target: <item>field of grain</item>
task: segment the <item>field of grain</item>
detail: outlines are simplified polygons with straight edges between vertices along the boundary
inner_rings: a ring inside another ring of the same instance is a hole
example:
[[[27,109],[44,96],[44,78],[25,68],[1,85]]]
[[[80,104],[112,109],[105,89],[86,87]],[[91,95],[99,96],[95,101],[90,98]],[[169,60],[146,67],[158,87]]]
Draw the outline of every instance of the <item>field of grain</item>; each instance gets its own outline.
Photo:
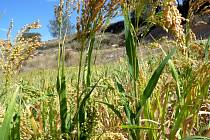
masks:
[[[191,28],[190,21],[194,13],[193,9],[206,2],[202,0],[190,3],[189,15],[187,20],[183,19],[176,6],[174,0],[154,1],[147,19],[147,28],[154,24],[159,26],[170,33],[171,38],[164,38],[146,43],[142,41],[144,37],[139,38],[139,25],[137,20],[136,26],[132,21],[130,13],[134,10],[138,19],[144,11],[148,4],[148,0],[134,1],[112,0],[68,1],[60,0],[54,11],[60,31],[57,41],[57,47],[40,48],[44,45],[37,36],[25,39],[23,36],[26,31],[39,28],[39,22],[35,22],[24,27],[12,42],[9,36],[14,25],[11,21],[7,41],[0,41],[0,63],[1,67],[0,76],[0,140],[40,140],[44,139],[59,140],[142,140],[177,140],[210,139],[210,57],[209,53],[210,37],[201,41],[197,40]],[[124,19],[124,40],[105,48],[99,48],[103,41],[97,38],[99,33],[104,34],[103,30],[109,22],[119,11]],[[66,47],[66,33],[62,34],[62,28],[65,21],[64,15],[70,16],[72,5],[77,12],[78,16],[76,37],[78,46],[74,51]],[[161,11],[155,10],[161,5]],[[121,47],[115,47],[121,43]]]

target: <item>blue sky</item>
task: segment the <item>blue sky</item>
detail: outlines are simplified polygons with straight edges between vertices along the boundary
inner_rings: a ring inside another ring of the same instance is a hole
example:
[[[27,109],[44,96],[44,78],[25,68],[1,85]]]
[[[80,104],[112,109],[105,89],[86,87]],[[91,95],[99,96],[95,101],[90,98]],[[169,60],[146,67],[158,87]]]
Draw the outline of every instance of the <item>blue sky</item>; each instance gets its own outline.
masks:
[[[14,22],[14,27],[12,31],[12,38],[16,35],[19,30],[26,24],[33,23],[31,22],[39,20],[42,26],[43,27],[35,31],[41,33],[42,37],[42,40],[48,40],[52,38],[48,28],[49,20],[54,18],[54,5],[60,2],[58,1],[60,0],[1,0],[0,9],[0,39],[6,39],[7,29],[12,18]],[[73,14],[71,20],[72,23],[75,23],[75,14]],[[116,21],[116,20],[117,19],[113,20]]]
[[[54,15],[54,5],[58,3],[58,0],[1,0],[0,9],[0,13],[1,17],[0,18],[0,38],[1,38],[5,39],[6,37],[7,30],[11,19],[13,19],[14,23],[14,27],[12,31],[12,37],[14,37],[21,28],[26,24],[33,23],[31,22],[35,21],[39,20],[42,26],[43,27],[37,30],[36,31],[42,34],[42,40],[46,40],[51,39],[51,38],[48,27],[49,21],[51,19],[53,19]],[[73,21],[71,22],[76,22],[74,21]]]
[[[13,39],[19,30],[26,24],[32,23],[33,22],[39,20],[41,25],[42,25],[42,28],[34,31],[37,32],[41,33],[43,41],[47,40],[52,39],[48,28],[49,20],[54,18],[54,5],[59,3],[59,0],[1,0],[0,9],[0,39],[6,39],[6,36],[10,21],[11,21],[12,18],[14,22],[14,27],[11,35]],[[75,23],[76,21],[76,13],[75,11],[71,18],[71,23]],[[116,20],[117,19],[113,20],[116,21]]]

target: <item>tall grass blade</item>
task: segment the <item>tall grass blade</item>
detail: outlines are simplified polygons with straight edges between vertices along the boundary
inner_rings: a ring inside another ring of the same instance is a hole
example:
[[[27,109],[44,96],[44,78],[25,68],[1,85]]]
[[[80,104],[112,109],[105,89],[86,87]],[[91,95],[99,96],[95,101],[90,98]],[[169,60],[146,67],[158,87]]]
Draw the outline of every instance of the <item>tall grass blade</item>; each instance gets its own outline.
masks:
[[[49,124],[51,136],[53,136],[55,139],[56,135],[55,128],[56,130],[55,123],[55,113],[53,109],[53,103],[54,99],[52,98],[54,98],[53,96],[50,100],[49,104],[48,102],[49,110]]]
[[[124,108],[124,112],[125,111],[128,123],[128,124],[132,124],[131,118],[132,120],[133,113],[129,106],[127,98],[125,96],[125,91],[122,85],[122,83],[121,85],[118,81],[116,82],[118,90],[120,94],[120,96],[121,102]]]
[[[66,88],[65,71],[65,48],[64,46],[65,40],[67,29],[64,35],[62,33],[63,23],[62,21],[59,25],[59,38],[58,55],[58,66],[57,83],[57,91],[59,96],[60,112],[61,128],[61,132],[64,133],[66,132],[66,127],[67,127],[66,123],[67,113],[67,105]],[[61,17],[61,21],[63,20]],[[61,41],[62,38],[62,43]]]
[[[124,88],[120,82],[118,81],[116,81],[117,87],[120,94],[121,103],[122,103],[124,111],[125,112],[128,125],[135,125],[135,123],[134,119],[135,115],[129,105],[129,104],[128,100],[125,95],[126,94]],[[131,136],[133,140],[137,140],[138,138],[138,137],[135,130],[133,129],[129,129],[130,136]]]
[[[66,124],[67,110],[67,104],[66,89],[66,83],[64,69],[64,63],[62,67],[61,80],[61,86],[59,91],[59,95],[60,109],[61,121],[62,125],[61,128],[62,132],[65,132],[66,128]]]
[[[135,80],[139,79],[138,78],[139,72],[139,68],[137,54],[137,49],[136,51],[137,44],[137,40],[135,35],[134,34],[134,28],[130,19],[127,11],[125,9],[123,10],[124,16],[125,32],[125,37],[126,45],[125,43],[126,49],[126,53],[128,58],[129,68],[130,73],[132,78]]]
[[[179,101],[181,97],[180,84],[179,75],[177,70],[174,64],[170,59],[168,62],[168,63],[171,70],[172,74],[173,77],[176,82],[177,88],[176,87],[177,93],[176,91],[177,95]]]
[[[113,105],[105,102],[99,101],[97,102],[101,103],[105,105],[115,113],[122,122],[123,122],[123,118],[119,110],[117,110],[117,108]]]
[[[179,101],[181,97],[180,88],[180,84],[179,75],[177,70],[174,64],[170,59],[168,62],[168,63],[171,70],[172,74],[173,77],[176,82],[177,87],[176,88],[177,91],[176,91],[178,99]],[[161,49],[163,52],[166,57],[167,55],[165,51],[164,51],[162,47],[161,48]]]
[[[152,93],[156,86],[160,76],[165,66],[168,62],[172,56],[175,52],[176,51],[174,47],[172,50],[164,59],[155,71],[149,81],[143,93],[141,100],[140,106],[137,113],[137,117],[135,118],[138,118],[140,114],[141,107],[144,106],[144,105],[149,98],[152,94]]]
[[[14,124],[13,122],[13,128],[11,130],[11,139],[14,140],[20,140],[20,114],[18,113],[17,112],[13,118],[13,120]]]
[[[84,124],[86,120],[86,113],[85,108],[87,104],[88,100],[93,92],[94,90],[97,86],[100,80],[100,78],[92,87],[88,92],[87,91],[83,91],[85,92],[87,92],[84,96],[82,99],[82,96],[80,96],[79,104],[78,109],[74,116],[72,120],[69,120],[68,125],[69,127],[70,125],[69,130],[71,132],[73,131],[75,127],[78,127],[78,126],[74,126],[79,124],[79,126],[80,127],[82,127]],[[76,132],[80,134],[76,135],[81,139],[87,139],[87,138],[83,133],[79,132]],[[82,129],[80,128],[79,128],[80,131]],[[84,94],[80,94],[82,95]]]
[[[76,121],[79,121],[80,125],[80,127],[84,127],[83,126],[85,122],[86,118],[85,115],[86,117],[85,113],[86,113],[85,109],[87,102],[90,97],[90,95],[91,95],[98,84],[100,80],[98,80],[92,88],[84,97],[81,101],[79,107],[78,113],[79,117],[79,120]],[[85,133],[81,133],[80,135],[80,139],[85,140],[87,139],[87,137]],[[81,131],[81,128],[80,129]]]
[[[100,80],[97,81],[97,82],[92,88],[84,97],[81,101],[79,107],[79,113],[78,111],[80,118],[83,118],[85,116],[82,116],[83,112],[85,108],[85,106],[87,102],[87,101],[90,97],[90,95],[91,95],[98,84],[98,83]],[[78,121],[82,121],[81,122],[85,120],[81,119]]]
[[[204,51],[205,55],[205,62],[208,62],[209,53],[210,41],[210,37],[209,35],[208,40],[205,47],[205,53]]]
[[[95,40],[95,33],[91,33],[90,37],[90,41],[87,54],[86,58],[86,62],[85,66],[86,64],[85,69],[86,70],[85,72],[86,76],[85,74],[86,85],[87,87],[91,85],[90,84],[91,80],[90,82],[91,74],[91,62],[93,49]]]
[[[66,91],[66,83],[65,78],[64,67],[63,65],[60,72],[60,68],[58,68],[59,73],[58,71],[57,82],[57,91],[59,96],[60,110],[61,128],[62,133],[65,133],[66,128],[66,124],[67,110],[67,106]]]
[[[185,114],[187,110],[187,105],[189,104],[185,103],[183,107],[177,117],[172,129],[170,135],[170,139],[173,139],[171,140],[175,139],[176,133],[178,131],[179,127],[183,120],[184,114]]]
[[[0,140],[9,140],[11,127],[10,128],[11,123],[13,120],[13,116],[15,112],[16,98],[19,92],[20,86],[18,86],[15,91],[11,98],[11,99],[6,112],[5,114],[5,118],[4,118],[0,133]]]

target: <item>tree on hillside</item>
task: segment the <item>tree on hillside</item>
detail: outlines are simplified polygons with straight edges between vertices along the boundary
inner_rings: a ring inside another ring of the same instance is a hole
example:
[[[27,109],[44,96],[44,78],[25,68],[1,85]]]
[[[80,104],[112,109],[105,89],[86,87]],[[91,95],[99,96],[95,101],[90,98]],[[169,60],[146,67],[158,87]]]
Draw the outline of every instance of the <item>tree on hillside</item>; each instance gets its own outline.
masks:
[[[37,37],[38,41],[41,42],[41,34],[36,32],[27,32],[23,34],[22,37],[22,38],[27,39],[31,38],[31,39],[35,37]]]
[[[74,27],[70,21],[69,17],[68,17],[65,15],[63,15],[63,23],[61,31],[61,36],[64,36],[66,32],[66,35],[69,35],[73,32],[74,28]],[[60,28],[59,30],[59,25],[55,17],[53,18],[55,19],[50,20],[49,23],[48,27],[50,32],[52,36],[52,37],[57,38],[59,36]]]

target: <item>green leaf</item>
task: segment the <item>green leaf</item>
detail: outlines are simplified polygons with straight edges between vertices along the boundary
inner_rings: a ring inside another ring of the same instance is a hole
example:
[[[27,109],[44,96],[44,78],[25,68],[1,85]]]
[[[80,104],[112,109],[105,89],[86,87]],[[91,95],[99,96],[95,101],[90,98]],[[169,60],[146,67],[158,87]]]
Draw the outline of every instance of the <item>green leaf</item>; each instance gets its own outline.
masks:
[[[131,75],[132,79],[136,81],[138,79],[139,73],[139,68],[137,54],[137,40],[135,35],[134,34],[134,28],[131,21],[130,20],[127,12],[124,10],[125,32],[125,39],[126,45],[125,43],[126,48],[126,52],[128,59],[129,67],[129,71]]]
[[[120,96],[121,102],[124,107],[124,110],[126,114],[127,120],[129,124],[133,124],[131,123],[132,121],[132,119],[131,121],[133,113],[129,106],[128,100],[127,99],[125,95],[125,91],[121,83],[118,82],[120,81],[116,81],[116,83],[118,90],[120,94]]]
[[[119,81],[116,81],[117,87],[119,92],[121,93],[125,93],[124,87],[122,85]]]
[[[164,59],[155,71],[149,81],[144,91],[141,99],[140,106],[139,106],[136,118],[138,118],[140,114],[141,107],[144,106],[144,105],[149,98],[152,94],[152,93],[156,86],[160,76],[165,66],[168,62],[171,57],[175,52],[175,48],[172,49],[172,50]]]
[[[178,99],[179,101],[181,96],[180,89],[180,84],[179,75],[177,70],[174,64],[170,59],[168,62],[168,63],[171,70],[172,74],[173,77],[176,82],[177,88],[176,86],[176,91]],[[163,52],[165,56],[167,56],[166,52],[161,48],[161,49]]]
[[[132,111],[132,110],[129,106],[128,98],[127,100],[125,93],[126,95],[124,88],[120,82],[116,79],[116,83],[118,90],[120,94],[120,96],[121,102],[124,108],[124,112],[126,113],[126,118],[129,125],[132,125],[134,123],[134,119],[135,115]],[[129,131],[132,138],[136,138],[137,137],[136,134],[135,130],[131,129]]]
[[[6,112],[5,115],[2,126],[0,133],[0,140],[9,140],[10,134],[10,129],[11,131],[10,125],[13,120],[13,116],[15,112],[16,98],[18,94],[20,87],[19,85],[16,89],[16,90],[12,96]]]
[[[119,110],[118,111],[116,107],[115,109],[115,106],[111,104],[104,102],[100,101],[96,101],[105,105],[115,113],[122,122],[123,122],[123,118]]]
[[[205,61],[208,62],[209,51],[210,43],[210,37],[209,35],[208,40],[205,47],[205,53],[204,51],[205,55]]]
[[[17,112],[13,118],[13,128],[11,130],[11,134],[10,139],[15,140],[20,140],[20,114],[18,113]]]
[[[60,111],[61,125],[61,129],[62,133],[65,133],[66,129],[66,125],[67,109],[67,99],[66,95],[67,97],[66,92],[66,82],[65,77],[64,68],[62,68],[61,75],[58,75],[58,79],[60,79],[58,83],[58,85],[60,85],[58,89],[57,90],[59,97]]]
[[[95,33],[91,32],[89,39],[89,44],[87,53],[85,61],[85,66],[84,70],[85,78],[84,76],[86,85],[88,87],[90,86],[91,78],[91,64],[92,54],[94,46],[95,38]]]
[[[171,69],[172,75],[174,79],[176,81],[177,89],[177,93],[176,91],[178,99],[178,101],[181,97],[180,88],[180,82],[178,72],[174,64],[171,60],[168,61],[169,65],[170,69]]]
[[[74,125],[75,123],[75,122],[76,121],[78,125],[78,121],[79,122],[80,130],[82,126],[83,127],[86,120],[85,121],[86,117],[86,115],[87,111],[86,113],[85,109],[88,99],[90,98],[90,94],[91,95],[98,84],[100,80],[100,78],[91,89],[90,91],[86,93],[84,97],[81,101],[78,108],[78,112],[77,112],[75,117],[77,118],[77,116],[79,120],[76,119],[76,120],[73,120],[74,122],[73,122],[74,124],[71,125]],[[87,139],[87,135],[83,133],[80,133],[80,139]]]
[[[84,111],[87,100],[90,98],[90,94],[91,95],[98,84],[100,80],[98,80],[92,88],[84,97],[81,102],[79,106],[79,116],[83,118]],[[84,122],[82,120],[79,121]]]
[[[183,121],[184,114],[186,113],[187,109],[188,103],[185,103],[181,109],[180,110],[182,111],[178,112],[179,107],[178,109],[177,107],[177,114],[178,114],[175,121],[172,129],[170,135],[170,139],[175,139],[176,132],[178,131],[179,127]]]

